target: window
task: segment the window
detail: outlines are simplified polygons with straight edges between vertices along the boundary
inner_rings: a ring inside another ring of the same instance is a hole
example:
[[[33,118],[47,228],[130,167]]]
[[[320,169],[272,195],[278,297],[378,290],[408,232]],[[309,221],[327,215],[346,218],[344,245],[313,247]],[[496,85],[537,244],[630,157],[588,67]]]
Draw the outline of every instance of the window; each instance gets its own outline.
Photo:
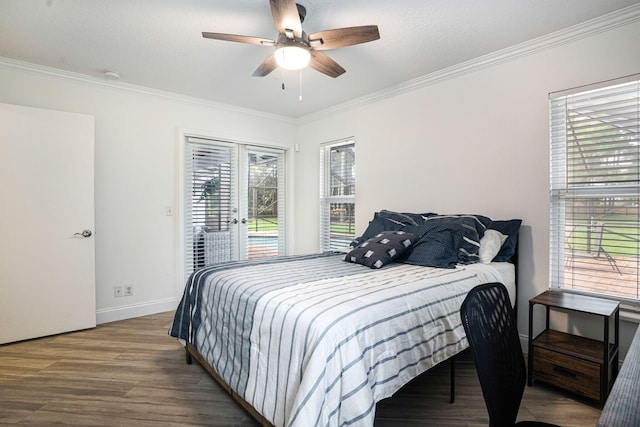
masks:
[[[628,78],[550,95],[550,133],[551,149],[550,282],[552,287],[603,294],[625,300],[629,303],[639,302],[640,294],[639,278],[640,232],[640,74]]]
[[[355,142],[351,140],[346,140],[338,143],[328,144],[321,147],[320,160],[321,179],[320,200],[320,238],[321,250],[332,250],[347,247],[355,237]]]

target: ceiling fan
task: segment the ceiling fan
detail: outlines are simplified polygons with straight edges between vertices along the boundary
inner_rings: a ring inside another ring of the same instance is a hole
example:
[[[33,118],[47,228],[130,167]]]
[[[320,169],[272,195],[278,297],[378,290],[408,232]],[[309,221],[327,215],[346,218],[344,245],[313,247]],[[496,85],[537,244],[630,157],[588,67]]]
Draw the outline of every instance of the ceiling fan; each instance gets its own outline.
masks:
[[[275,46],[275,50],[253,73],[253,77],[265,77],[279,66],[289,69],[301,69],[308,65],[315,70],[334,78],[343,74],[346,70],[322,51],[334,49],[373,41],[380,38],[377,25],[359,26],[320,31],[309,35],[302,30],[302,23],[306,15],[306,8],[292,0],[270,0],[270,6],[274,22],[279,34],[277,40],[268,39],[257,37],[230,34],[206,32],[201,33],[204,38],[267,46]]]

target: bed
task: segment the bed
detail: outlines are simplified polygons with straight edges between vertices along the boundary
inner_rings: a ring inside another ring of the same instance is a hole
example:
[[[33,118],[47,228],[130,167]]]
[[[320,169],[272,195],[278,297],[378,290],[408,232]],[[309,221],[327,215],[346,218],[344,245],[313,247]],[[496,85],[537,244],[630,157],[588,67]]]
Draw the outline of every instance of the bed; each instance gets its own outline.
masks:
[[[493,241],[491,259],[481,262],[481,240],[500,224],[482,216],[437,216],[433,214],[416,214],[408,219],[401,214],[381,210],[376,214],[364,234],[354,242],[355,248],[345,254],[333,252],[219,264],[196,271],[190,276],[170,330],[171,335],[184,341],[189,355],[195,357],[262,425],[289,426],[373,426],[376,402],[392,395],[406,383],[435,365],[451,358],[468,346],[460,320],[459,307],[468,291],[479,284],[498,281],[507,284],[514,305],[516,300],[515,265],[505,261],[514,256],[517,228]],[[507,244],[510,254],[499,256]],[[425,260],[437,266],[425,266]]]

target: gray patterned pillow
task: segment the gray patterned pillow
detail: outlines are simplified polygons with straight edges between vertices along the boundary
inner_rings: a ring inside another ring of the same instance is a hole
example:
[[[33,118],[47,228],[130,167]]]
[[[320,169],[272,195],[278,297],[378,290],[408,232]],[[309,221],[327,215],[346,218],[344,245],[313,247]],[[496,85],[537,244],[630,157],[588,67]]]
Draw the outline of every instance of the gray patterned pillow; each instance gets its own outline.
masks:
[[[380,268],[394,260],[408,249],[417,240],[417,236],[411,233],[400,231],[384,231],[370,238],[352,250],[345,256],[344,260],[350,262],[361,264],[371,268]]]

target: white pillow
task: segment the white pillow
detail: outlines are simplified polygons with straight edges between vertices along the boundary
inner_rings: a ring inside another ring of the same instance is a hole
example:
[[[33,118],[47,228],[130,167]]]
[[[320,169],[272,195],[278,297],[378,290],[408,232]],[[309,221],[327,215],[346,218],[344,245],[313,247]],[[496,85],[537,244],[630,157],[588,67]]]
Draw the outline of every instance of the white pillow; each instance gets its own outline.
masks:
[[[496,230],[490,229],[486,230],[483,236],[480,241],[479,256],[481,262],[485,264],[489,264],[498,253],[503,243],[504,243],[508,236],[505,235]]]

